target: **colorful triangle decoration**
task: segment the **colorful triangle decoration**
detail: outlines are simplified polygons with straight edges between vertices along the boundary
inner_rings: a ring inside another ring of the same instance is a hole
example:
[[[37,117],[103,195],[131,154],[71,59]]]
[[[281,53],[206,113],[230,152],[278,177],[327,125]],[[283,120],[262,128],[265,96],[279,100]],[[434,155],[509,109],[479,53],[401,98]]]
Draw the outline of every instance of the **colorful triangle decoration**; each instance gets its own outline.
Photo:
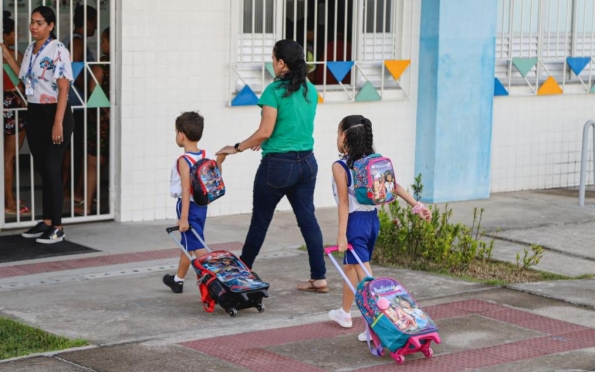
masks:
[[[552,76],[550,76],[542,85],[539,89],[537,94],[540,95],[553,95],[562,94],[563,92],[559,85],[558,84]]]
[[[245,85],[242,89],[231,102],[231,106],[243,106],[256,105],[258,102],[258,98],[256,95],[248,85]]]
[[[103,91],[103,89],[98,85],[96,85],[96,86],[93,91],[93,92],[88,100],[87,105],[88,108],[109,107],[110,107],[110,102],[109,100]]]
[[[523,79],[533,67],[537,64],[538,60],[538,58],[513,58],[512,62],[513,64],[520,73],[522,75]]]
[[[327,62],[327,67],[331,72],[337,81],[340,82],[343,80],[354,64],[354,61],[336,61],[334,62]]]
[[[569,66],[575,74],[576,75],[578,76],[583,70],[591,61],[591,57],[567,57],[567,62]]]
[[[386,60],[385,59],[384,64],[387,69],[391,74],[393,76],[394,80],[399,80],[404,71],[405,71],[410,64],[410,60]]]
[[[84,66],[84,62],[73,62],[71,63],[73,74],[73,80],[76,80],[82,70],[83,70]]]
[[[498,78],[495,78],[494,95],[495,96],[507,96],[510,94],[509,93]]]
[[[265,68],[269,73],[271,76],[271,77],[275,78],[275,75],[273,67],[272,62],[265,62]]]
[[[18,77],[14,72],[10,66],[11,65],[5,64],[3,66],[5,72],[11,81],[14,87],[18,85],[20,81]]]
[[[381,98],[377,91],[370,82],[366,82],[366,83],[362,88],[358,94],[356,95],[355,100],[356,102],[373,101],[377,101],[381,100]]]
[[[324,100],[322,96],[318,93],[318,103],[324,103]]]
[[[595,84],[593,84],[590,90],[590,93],[595,93]]]

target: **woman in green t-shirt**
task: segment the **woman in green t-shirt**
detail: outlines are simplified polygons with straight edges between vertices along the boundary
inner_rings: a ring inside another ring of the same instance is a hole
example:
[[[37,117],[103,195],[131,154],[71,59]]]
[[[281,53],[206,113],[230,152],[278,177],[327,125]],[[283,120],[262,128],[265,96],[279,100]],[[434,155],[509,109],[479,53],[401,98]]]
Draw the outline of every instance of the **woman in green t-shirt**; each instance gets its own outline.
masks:
[[[258,103],[262,109],[260,126],[248,139],[223,148],[216,154],[234,154],[247,149],[257,150],[262,149],[263,156],[255,177],[253,193],[253,211],[250,226],[240,258],[251,268],[262,246],[277,205],[284,196],[289,200],[306,243],[310,266],[310,280],[298,285],[299,290],[324,293],[329,291],[325,277],[326,271],[323,253],[322,233],[315,217],[313,199],[318,166],[312,150],[314,142],[313,135],[314,121],[318,99],[318,94],[315,88],[306,78],[307,69],[303,48],[294,40],[280,40],[274,46],[272,56],[273,67],[276,78],[264,91]]]

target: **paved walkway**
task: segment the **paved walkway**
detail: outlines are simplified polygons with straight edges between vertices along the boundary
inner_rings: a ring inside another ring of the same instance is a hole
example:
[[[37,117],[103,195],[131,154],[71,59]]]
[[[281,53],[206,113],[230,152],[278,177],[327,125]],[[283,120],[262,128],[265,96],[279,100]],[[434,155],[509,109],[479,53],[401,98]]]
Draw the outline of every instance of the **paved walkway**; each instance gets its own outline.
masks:
[[[296,248],[303,243],[291,213],[277,213],[261,255],[253,268],[272,285],[264,314],[252,309],[242,311],[232,319],[220,307],[211,315],[203,311],[193,280],[188,276],[184,294],[175,295],[160,283],[163,274],[175,270],[178,255],[174,244],[163,230],[174,221],[143,223],[101,223],[67,226],[68,239],[102,251],[96,253],[0,264],[0,313],[64,336],[84,338],[91,343],[90,347],[0,362],[0,371],[279,371],[378,371],[399,369],[406,371],[595,371],[595,280],[589,279],[514,285],[509,288],[494,287],[421,272],[376,266],[374,275],[395,277],[402,282],[440,327],[442,343],[434,347],[434,357],[428,360],[419,355],[407,356],[405,365],[396,367],[390,356],[374,358],[356,337],[363,328],[362,318],[357,317],[352,329],[344,329],[327,320],[326,312],[339,306],[342,281],[332,265],[327,265],[331,292],[327,294],[302,293],[295,289],[296,284],[308,277],[307,254]],[[494,194],[489,200],[453,203],[453,221],[471,223],[474,206],[484,208],[483,226],[489,234],[497,234],[495,255],[498,259],[515,261],[515,255],[531,243],[543,244],[547,252],[537,268],[568,275],[595,274],[595,198],[591,193],[585,208],[578,208],[576,192],[560,191]],[[240,250],[247,229],[249,215],[211,219],[207,222],[207,239],[212,248]],[[336,233],[336,209],[317,210],[326,243],[332,243]]]

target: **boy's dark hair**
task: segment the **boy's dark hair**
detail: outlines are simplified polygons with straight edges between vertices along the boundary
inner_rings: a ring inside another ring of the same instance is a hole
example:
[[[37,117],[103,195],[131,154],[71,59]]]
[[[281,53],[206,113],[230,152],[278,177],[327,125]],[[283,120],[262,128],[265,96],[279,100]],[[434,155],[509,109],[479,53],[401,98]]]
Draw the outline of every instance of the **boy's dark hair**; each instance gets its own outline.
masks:
[[[84,5],[79,5],[75,8],[74,13],[73,22],[75,27],[83,27],[85,23],[84,13],[85,9]],[[87,20],[91,21],[95,21],[97,18],[97,12],[95,8],[91,6],[87,5]]]
[[[177,131],[184,134],[190,141],[199,141],[202,137],[204,126],[204,119],[199,113],[194,111],[185,112],[178,116],[175,123]]]
[[[347,150],[346,158],[348,167],[352,168],[354,162],[368,155],[375,153],[373,145],[373,140],[372,125],[370,120],[361,115],[351,115],[346,117],[341,121],[340,126],[341,130],[345,133],[344,146]]]

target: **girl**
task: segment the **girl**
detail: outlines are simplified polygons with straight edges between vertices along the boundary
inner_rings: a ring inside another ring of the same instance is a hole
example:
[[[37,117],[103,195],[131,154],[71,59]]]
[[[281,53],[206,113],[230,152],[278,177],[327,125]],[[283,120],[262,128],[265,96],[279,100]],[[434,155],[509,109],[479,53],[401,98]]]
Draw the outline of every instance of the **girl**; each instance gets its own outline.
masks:
[[[337,245],[340,252],[345,252],[349,243],[371,274],[370,262],[379,230],[379,221],[377,211],[375,206],[359,204],[355,196],[351,173],[355,161],[374,153],[372,126],[370,120],[360,115],[353,115],[345,117],[339,124],[337,135],[337,146],[341,159],[332,165],[333,181],[333,191],[338,207],[339,226],[337,240]],[[352,327],[350,310],[355,297],[348,285],[344,282],[342,305],[339,309],[329,311],[329,318],[343,327],[348,328]],[[354,287],[366,277],[365,273],[356,260],[352,253],[347,252],[343,258],[344,271]],[[400,186],[396,184],[395,193],[413,207],[413,212],[418,214],[425,220],[431,220],[431,213],[422,203],[418,202]],[[357,336],[360,341],[366,341],[365,332]]]
[[[33,41],[26,50],[19,75],[24,83],[28,102],[27,115],[27,140],[37,171],[41,174],[42,184],[42,194],[43,220],[21,235],[26,238],[35,238],[38,243],[51,244],[63,241],[65,237],[62,225],[62,210],[63,198],[61,176],[61,164],[64,153],[69,144],[74,125],[71,108],[67,101],[70,84],[73,78],[69,52],[62,43],[56,40],[53,33],[56,23],[56,15],[50,7],[40,6],[32,11],[29,27]]]

